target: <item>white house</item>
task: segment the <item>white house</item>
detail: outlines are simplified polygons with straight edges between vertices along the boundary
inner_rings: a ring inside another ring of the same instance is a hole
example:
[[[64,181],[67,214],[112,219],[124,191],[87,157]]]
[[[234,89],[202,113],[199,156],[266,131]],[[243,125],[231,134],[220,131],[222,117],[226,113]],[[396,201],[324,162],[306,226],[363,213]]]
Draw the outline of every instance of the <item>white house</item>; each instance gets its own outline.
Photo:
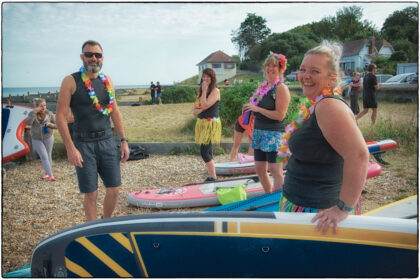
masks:
[[[390,57],[394,51],[393,47],[388,41],[384,40],[380,40],[376,41],[374,36],[372,36],[368,39],[364,39],[352,41],[343,44],[343,52],[342,57],[340,61],[340,67],[347,75],[354,71],[357,71],[358,68],[363,69],[369,64],[371,63],[373,57],[377,56],[384,57]]]
[[[204,59],[199,63],[197,64],[199,73],[198,82],[199,83],[201,79],[202,71],[206,68],[211,68],[215,71],[217,82],[220,82],[235,76],[237,68],[236,67],[237,60],[229,56],[223,52],[219,50],[211,54]]]

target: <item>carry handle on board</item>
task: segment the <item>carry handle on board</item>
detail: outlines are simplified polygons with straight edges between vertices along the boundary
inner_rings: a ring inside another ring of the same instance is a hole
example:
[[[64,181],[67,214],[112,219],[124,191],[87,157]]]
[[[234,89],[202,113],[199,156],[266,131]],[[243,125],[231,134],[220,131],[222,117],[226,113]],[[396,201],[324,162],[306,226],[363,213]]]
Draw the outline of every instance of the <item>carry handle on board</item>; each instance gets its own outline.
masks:
[[[244,184],[248,185],[250,181],[259,182],[259,178],[257,175],[253,175],[251,176],[240,177],[224,180],[218,180],[210,182],[207,183],[216,183],[234,181],[240,179],[242,180],[247,179],[249,180]],[[203,182],[199,182],[201,183],[191,183],[176,187],[164,188],[157,191],[156,190],[156,194],[163,194],[172,192],[180,188],[188,186],[195,185],[203,184]],[[216,191],[217,189],[218,188],[232,188],[237,186],[233,186],[225,187],[219,186],[221,187],[216,187]]]

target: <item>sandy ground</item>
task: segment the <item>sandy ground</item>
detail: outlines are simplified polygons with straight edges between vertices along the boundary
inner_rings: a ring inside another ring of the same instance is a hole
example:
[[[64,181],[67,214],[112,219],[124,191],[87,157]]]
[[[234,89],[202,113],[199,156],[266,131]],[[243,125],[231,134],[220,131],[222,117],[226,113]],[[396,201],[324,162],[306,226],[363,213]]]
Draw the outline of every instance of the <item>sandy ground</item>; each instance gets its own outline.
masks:
[[[24,163],[3,172],[2,201],[2,274],[12,271],[30,264],[31,252],[39,242],[50,235],[75,225],[85,222],[82,204],[83,196],[79,194],[75,172],[73,167],[69,165],[66,159],[54,160],[53,169],[57,182],[49,182],[41,180],[42,168],[39,160]],[[130,161],[122,165],[123,188],[121,189],[119,201],[114,214],[118,216],[156,212],[164,210],[154,210],[134,207],[129,205],[126,198],[129,193],[137,190],[161,187],[169,187],[194,182],[202,182],[206,177],[206,171],[200,156],[188,155],[175,156],[163,155],[152,155],[147,159]],[[395,166],[383,166],[383,171],[380,176],[368,180],[365,188],[367,192],[362,195],[362,211],[365,212],[394,201],[397,194],[403,190],[404,196],[412,195],[417,193],[417,185],[401,176]],[[102,212],[102,203],[104,195],[104,187],[100,182],[98,203],[100,216]],[[228,161],[228,155],[215,156],[216,162]],[[176,209],[172,211],[198,211],[204,208],[196,208],[194,209]]]

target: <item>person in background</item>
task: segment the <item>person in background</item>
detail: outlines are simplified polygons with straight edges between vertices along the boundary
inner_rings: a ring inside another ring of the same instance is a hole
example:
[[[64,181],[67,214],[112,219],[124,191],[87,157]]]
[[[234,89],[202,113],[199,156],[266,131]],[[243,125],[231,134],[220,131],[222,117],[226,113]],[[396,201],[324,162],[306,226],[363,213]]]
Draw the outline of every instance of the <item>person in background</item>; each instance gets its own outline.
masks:
[[[310,50],[305,54],[299,70],[299,81],[303,92],[307,99],[302,105],[297,117],[286,127],[287,134],[282,136],[282,145],[279,150],[279,159],[284,161],[289,158],[279,210],[285,212],[305,212],[318,213],[312,218],[312,222],[317,222],[315,229],[324,233],[332,226],[333,232],[337,232],[339,222],[347,218],[350,212],[360,213],[358,201],[365,183],[368,165],[369,153],[362,134],[357,125],[353,112],[341,97],[341,93],[338,87],[342,74],[339,67],[340,58],[342,53],[342,45],[324,40],[321,45]]]
[[[377,79],[375,75],[377,71],[377,66],[374,64],[370,64],[367,68],[368,72],[365,76],[363,80],[363,111],[356,116],[356,120],[358,120],[366,114],[367,114],[369,109],[372,109],[371,122],[373,127],[376,122],[378,104],[377,103],[377,95],[376,91],[380,88],[381,84],[377,82]]]
[[[200,144],[200,150],[201,156],[207,168],[208,176],[205,181],[207,182],[216,180],[215,163],[213,157],[213,150],[212,145],[220,143],[221,135],[221,121],[219,117],[219,112],[220,92],[217,86],[216,74],[213,69],[209,68],[203,69],[200,85],[198,92],[197,100],[194,105],[193,114],[198,117],[195,128],[195,143]]]
[[[161,105],[162,105],[161,96],[161,88],[160,83],[158,80],[156,87],[157,96],[158,104]]]
[[[354,77],[350,82],[349,86],[350,88],[350,93],[351,109],[356,116],[359,112],[359,109],[358,98],[361,87],[360,73],[358,72],[354,72]]]
[[[256,172],[266,193],[270,193],[274,185],[274,190],[281,190],[283,185],[283,172],[282,163],[277,163],[277,152],[280,145],[280,137],[284,131],[285,126],[283,122],[290,102],[290,95],[288,87],[284,83],[283,74],[287,67],[287,61],[285,55],[279,54],[271,53],[264,62],[264,67],[266,79],[257,90],[251,98],[250,103],[243,105],[243,110],[253,112],[255,116],[254,130],[252,136],[252,147],[254,150],[254,159]],[[269,170],[273,178],[274,183],[272,187],[270,178],[267,172]]]
[[[80,57],[83,64],[79,71],[65,77],[62,83],[57,103],[57,125],[65,146],[69,162],[76,167],[76,170],[80,192],[84,194],[84,200],[83,205],[87,221],[97,220],[98,174],[99,174],[106,189],[103,205],[103,218],[111,217],[117,203],[121,182],[120,161],[126,162],[129,156],[128,140],[125,135],[122,117],[116,102],[113,84],[110,77],[100,72],[103,62],[103,49],[97,41],[89,40],[82,45],[82,53]],[[121,141],[121,149],[115,144],[111,127],[111,119],[114,124],[114,128]],[[69,132],[67,121],[71,109],[74,118],[72,138]]]
[[[254,155],[254,151],[252,147],[252,134],[254,127],[254,117],[252,113],[251,115],[248,124],[243,124],[243,115],[241,114],[238,118],[235,123],[234,134],[234,141],[230,154],[230,162],[237,161],[237,158],[243,134],[245,132],[248,137],[249,141],[249,144],[248,151],[247,155],[252,156]]]
[[[225,86],[229,86],[230,84],[228,79],[225,79],[224,82]]]
[[[53,181],[57,180],[53,177],[52,167],[52,153],[54,141],[53,131],[56,127],[55,115],[46,108],[46,103],[45,99],[41,98],[34,98],[34,108],[28,115],[26,122],[27,125],[31,126],[30,134],[32,141],[32,146],[40,157],[44,171],[44,175],[40,178],[46,180]]]
[[[152,105],[155,104],[155,98],[156,84],[155,86],[154,82],[151,82],[150,90],[151,98],[151,103]]]

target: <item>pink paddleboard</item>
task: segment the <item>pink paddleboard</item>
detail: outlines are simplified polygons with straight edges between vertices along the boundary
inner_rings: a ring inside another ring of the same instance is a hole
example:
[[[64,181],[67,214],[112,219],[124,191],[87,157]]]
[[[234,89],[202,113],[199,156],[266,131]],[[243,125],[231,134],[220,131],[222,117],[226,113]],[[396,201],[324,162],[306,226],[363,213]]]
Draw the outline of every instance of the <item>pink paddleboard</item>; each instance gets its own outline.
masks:
[[[248,176],[233,179],[202,183],[190,184],[168,188],[151,189],[147,190],[131,192],[127,197],[129,204],[140,207],[169,209],[170,208],[202,207],[207,206],[218,205],[220,204],[217,198],[217,188],[233,188],[240,184],[242,184],[246,186],[247,197],[249,198],[261,195],[265,193],[260,183],[257,176]],[[369,162],[367,178],[371,178],[379,175],[383,171],[380,165],[374,162]]]

